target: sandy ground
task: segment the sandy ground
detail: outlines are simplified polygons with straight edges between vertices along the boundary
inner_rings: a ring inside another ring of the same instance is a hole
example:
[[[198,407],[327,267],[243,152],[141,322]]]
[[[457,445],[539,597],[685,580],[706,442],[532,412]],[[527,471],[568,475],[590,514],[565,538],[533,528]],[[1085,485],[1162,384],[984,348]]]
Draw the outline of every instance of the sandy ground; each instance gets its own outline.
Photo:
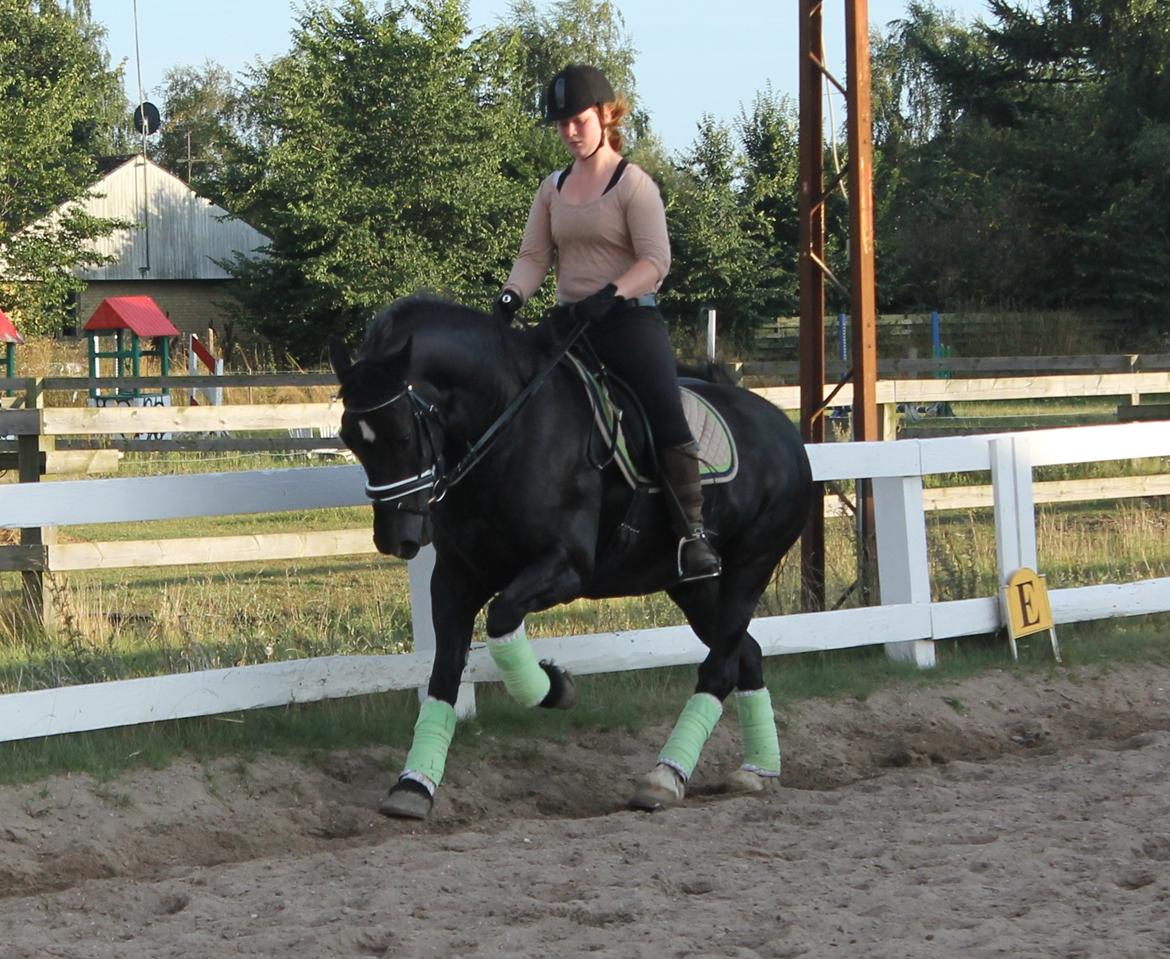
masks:
[[[647,770],[666,727],[639,736],[591,735],[566,745],[538,739],[519,743],[483,736],[453,762],[431,822],[420,825],[384,820],[372,811],[402,757],[383,751],[337,754],[313,769],[282,760],[181,765],[101,784],[80,776],[0,790],[0,957],[546,957],[1014,957],[1166,957],[1170,951],[1170,669],[1144,668],[1026,680],[1005,672],[950,687],[875,695],[865,701],[818,702],[783,712],[784,784],[751,799],[722,796],[718,783],[735,764],[734,722],[723,724],[710,744],[686,807],[648,815],[623,808],[633,778]]]

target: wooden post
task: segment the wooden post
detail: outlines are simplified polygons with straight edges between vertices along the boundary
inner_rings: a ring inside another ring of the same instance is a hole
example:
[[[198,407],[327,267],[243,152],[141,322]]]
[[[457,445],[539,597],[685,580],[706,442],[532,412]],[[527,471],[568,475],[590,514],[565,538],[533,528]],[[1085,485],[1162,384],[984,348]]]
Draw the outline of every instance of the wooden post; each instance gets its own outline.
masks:
[[[53,621],[53,610],[51,598],[46,594],[44,576],[48,553],[43,548],[56,542],[56,531],[54,527],[29,527],[20,529],[20,545],[28,547],[42,547],[43,562],[40,569],[22,571],[22,599],[26,611],[38,621],[47,625]],[[36,434],[22,434],[17,437],[18,477],[20,483],[35,483],[40,481],[46,455],[54,447],[55,439],[51,437],[42,437],[39,426]],[[44,410],[43,379],[37,378],[26,393],[26,408]]]
[[[883,605],[911,603],[930,606],[931,600],[922,476],[902,477],[883,477],[872,480],[876,508],[875,517],[877,538],[880,598]],[[911,662],[922,668],[933,667],[936,662],[934,642],[930,640],[913,640],[884,644],[887,657],[894,660]]]

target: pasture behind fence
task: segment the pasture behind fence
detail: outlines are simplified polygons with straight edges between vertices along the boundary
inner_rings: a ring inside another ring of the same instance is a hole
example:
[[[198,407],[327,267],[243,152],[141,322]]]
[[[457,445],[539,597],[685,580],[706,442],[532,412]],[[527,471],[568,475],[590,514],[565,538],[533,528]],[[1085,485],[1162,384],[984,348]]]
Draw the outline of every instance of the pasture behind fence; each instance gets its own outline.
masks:
[[[815,479],[825,481],[871,479],[874,492],[881,606],[759,618],[751,628],[767,655],[884,644],[892,655],[926,666],[933,663],[936,642],[995,631],[1002,619],[997,595],[933,603],[927,554],[924,475],[991,471],[999,581],[1019,566],[1037,567],[1032,469],[1039,466],[1170,456],[1170,424],[1151,423],[1035,431],[1007,435],[810,446]],[[430,627],[424,556],[411,564],[411,587],[416,651],[395,656],[329,657],[0,695],[0,741],[415,687],[424,683],[431,655],[424,648]],[[0,502],[0,528],[44,527],[332,507],[364,502],[364,476],[356,465],[298,469],[25,484],[8,488]],[[536,653],[582,675],[699,662],[706,651],[685,626],[534,640]],[[1170,611],[1170,576],[1132,582],[1051,590],[1051,603],[1057,623]],[[477,647],[469,658],[467,682],[496,681],[499,675],[485,652]],[[173,414],[174,410],[100,410],[120,416]]]

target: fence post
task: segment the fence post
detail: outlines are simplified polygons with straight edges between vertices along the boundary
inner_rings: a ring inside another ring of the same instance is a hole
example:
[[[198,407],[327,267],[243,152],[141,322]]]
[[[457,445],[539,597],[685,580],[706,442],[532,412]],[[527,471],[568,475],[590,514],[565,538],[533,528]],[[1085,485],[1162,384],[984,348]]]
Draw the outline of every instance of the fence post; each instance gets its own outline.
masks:
[[[433,658],[436,648],[436,640],[433,623],[431,602],[430,583],[435,565],[435,551],[433,546],[429,545],[422,548],[417,556],[408,562],[409,588],[414,651],[418,653],[429,653]],[[461,683],[454,710],[458,719],[466,719],[474,717],[476,713],[474,683]],[[418,688],[420,704],[427,696],[427,687]]]
[[[716,310],[711,307],[703,307],[700,312],[705,323],[706,345],[706,358],[708,362],[714,362],[716,358]]]
[[[929,606],[931,601],[922,476],[880,477],[871,480],[874,498],[880,598],[883,605],[912,603]],[[884,645],[888,659],[911,662],[921,668],[933,667],[936,663],[934,640],[910,640]]]
[[[52,624],[53,608],[45,589],[45,568],[47,564],[48,551],[42,548],[56,543],[56,531],[54,527],[28,527],[20,529],[20,545],[28,547],[40,547],[43,560],[42,568],[22,571],[22,597],[25,609],[32,617],[46,625]],[[40,481],[43,460],[55,444],[55,438],[42,436],[43,416],[38,418],[37,433],[17,435],[18,479],[20,483],[35,483]],[[37,378],[27,389],[25,403],[27,409],[44,410],[43,379]]]
[[[1031,454],[1030,445],[1026,436],[1005,436],[991,441],[991,462],[996,540],[998,586],[1003,586],[1009,576],[1023,566],[1037,571],[1037,556]]]

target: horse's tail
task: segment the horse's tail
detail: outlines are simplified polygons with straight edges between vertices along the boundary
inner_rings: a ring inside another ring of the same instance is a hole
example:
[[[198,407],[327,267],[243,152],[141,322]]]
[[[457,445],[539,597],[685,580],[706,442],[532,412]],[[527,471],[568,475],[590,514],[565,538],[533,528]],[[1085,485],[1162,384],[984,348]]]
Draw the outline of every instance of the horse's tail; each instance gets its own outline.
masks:
[[[726,363],[710,360],[703,361],[690,363],[679,361],[677,367],[679,377],[702,380],[707,382],[735,386],[739,386],[739,377]]]

